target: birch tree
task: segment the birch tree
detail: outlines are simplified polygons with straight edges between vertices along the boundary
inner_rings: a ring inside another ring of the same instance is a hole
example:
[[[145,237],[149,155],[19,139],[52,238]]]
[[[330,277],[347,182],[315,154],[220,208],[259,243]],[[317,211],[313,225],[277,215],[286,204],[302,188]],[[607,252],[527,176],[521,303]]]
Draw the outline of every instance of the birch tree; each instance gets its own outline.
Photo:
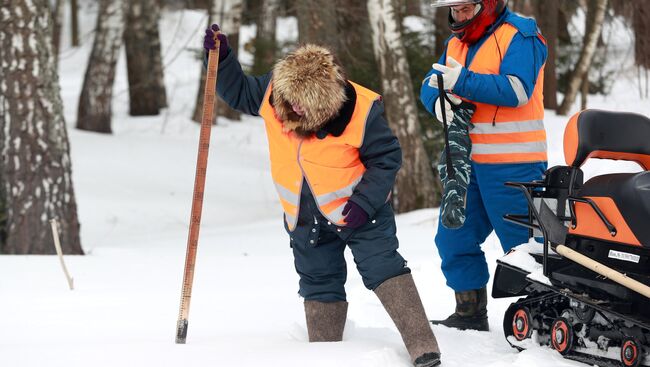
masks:
[[[161,54],[160,34],[158,28],[158,20],[160,16],[160,8],[157,0],[131,0],[129,4],[126,19],[126,29],[124,33],[124,41],[126,53],[129,87],[130,115],[134,116],[149,115],[157,115],[160,109],[167,105]]]
[[[403,154],[403,162],[402,167],[398,174],[394,191],[394,204],[397,212],[403,212],[421,208],[433,206],[435,202],[434,191],[434,181],[431,166],[420,137],[421,134],[417,114],[415,97],[411,85],[409,67],[406,57],[406,52],[401,39],[401,31],[396,17],[394,0],[368,0],[367,5],[372,33],[374,51],[380,71],[386,114],[389,124],[399,139]]]
[[[61,224],[62,247],[66,254],[83,254],[79,237],[79,225],[72,181],[68,139],[65,122],[52,42],[53,19],[46,0],[21,1],[11,0],[0,11],[0,91],[0,190],[0,220],[3,225],[0,229],[0,252],[8,254],[50,254],[55,253],[49,220],[57,217]]]
[[[96,26],[94,43],[88,63],[78,107],[77,124],[78,129],[104,133],[111,133],[111,123],[112,111],[111,107],[113,86],[116,66],[121,46],[124,27],[124,2],[120,0],[101,0],[99,4],[99,11]]]
[[[600,36],[607,6],[608,0],[595,0],[594,8],[590,7],[593,11],[588,12],[587,17],[593,17],[587,23],[589,27],[586,28],[584,42],[579,59],[571,75],[565,95],[564,99],[558,110],[558,115],[567,115],[572,107],[578,92],[583,82],[586,77],[596,51],[596,47]]]

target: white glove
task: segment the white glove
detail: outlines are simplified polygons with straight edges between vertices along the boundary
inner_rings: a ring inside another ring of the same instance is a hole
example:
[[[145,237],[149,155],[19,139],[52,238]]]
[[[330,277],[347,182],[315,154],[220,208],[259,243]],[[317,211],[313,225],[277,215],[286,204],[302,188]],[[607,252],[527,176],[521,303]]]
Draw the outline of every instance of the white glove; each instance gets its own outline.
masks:
[[[454,115],[451,104],[446,100],[444,100],[446,120],[449,127],[453,119]],[[435,104],[435,111],[436,117],[442,124],[443,120],[443,116],[440,103],[440,97],[437,98]],[[462,102],[461,99],[451,94],[447,94],[449,100],[451,100],[454,105],[458,105]]]
[[[448,66],[436,63],[432,64],[432,68],[442,73],[443,77],[444,85],[444,90],[452,90],[457,82],[463,68],[463,66],[456,60],[451,56],[447,58]],[[433,74],[429,80],[429,86],[431,87],[438,88],[437,78]]]

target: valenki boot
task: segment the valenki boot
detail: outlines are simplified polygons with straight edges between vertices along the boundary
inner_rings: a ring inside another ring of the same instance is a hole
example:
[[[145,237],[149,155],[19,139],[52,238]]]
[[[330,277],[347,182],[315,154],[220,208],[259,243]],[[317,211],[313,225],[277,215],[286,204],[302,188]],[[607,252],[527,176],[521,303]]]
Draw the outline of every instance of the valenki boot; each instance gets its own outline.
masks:
[[[461,330],[466,330],[468,329],[482,331],[489,331],[489,327],[487,313],[487,290],[485,287],[478,290],[474,290],[459,292],[455,292],[456,304],[456,311],[445,320],[431,320],[431,324],[442,325]]]
[[[440,364],[440,351],[435,337],[431,329],[411,274],[404,274],[384,281],[375,291],[375,292],[400,333],[411,358],[412,363],[417,367],[432,367]]]
[[[324,302],[305,300],[304,305],[309,342],[334,342],[341,341],[346,320],[347,314],[348,303],[344,301],[332,302],[328,303]]]

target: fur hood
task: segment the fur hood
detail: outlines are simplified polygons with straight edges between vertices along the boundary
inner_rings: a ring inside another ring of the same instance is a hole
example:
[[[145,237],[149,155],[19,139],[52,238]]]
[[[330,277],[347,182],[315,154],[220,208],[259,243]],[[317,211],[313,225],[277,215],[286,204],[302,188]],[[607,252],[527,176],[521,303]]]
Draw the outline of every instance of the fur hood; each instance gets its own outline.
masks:
[[[272,78],[273,88],[273,98],[272,102],[277,118],[283,122],[285,131],[293,131],[302,136],[308,136],[322,128],[327,122],[337,116],[346,100],[346,89],[347,81],[343,69],[335,59],[334,55],[326,48],[311,44],[307,44],[290,53],[274,65]],[[305,111],[304,116],[298,116],[291,108],[292,103],[301,106]]]

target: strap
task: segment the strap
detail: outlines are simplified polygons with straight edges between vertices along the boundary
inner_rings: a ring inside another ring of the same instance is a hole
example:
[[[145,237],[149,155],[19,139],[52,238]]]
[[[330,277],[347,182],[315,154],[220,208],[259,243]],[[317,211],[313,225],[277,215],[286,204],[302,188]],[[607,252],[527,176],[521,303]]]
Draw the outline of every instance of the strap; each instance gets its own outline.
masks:
[[[444,88],[444,82],[442,74],[436,74],[438,83],[438,88],[441,98],[439,98],[441,109],[443,127],[445,143],[446,163],[447,178],[455,179],[455,173],[452,162],[450,148],[449,135],[446,115],[445,110],[444,100],[447,100],[453,106],[454,104],[450,101]],[[434,110],[435,112],[435,105]]]

